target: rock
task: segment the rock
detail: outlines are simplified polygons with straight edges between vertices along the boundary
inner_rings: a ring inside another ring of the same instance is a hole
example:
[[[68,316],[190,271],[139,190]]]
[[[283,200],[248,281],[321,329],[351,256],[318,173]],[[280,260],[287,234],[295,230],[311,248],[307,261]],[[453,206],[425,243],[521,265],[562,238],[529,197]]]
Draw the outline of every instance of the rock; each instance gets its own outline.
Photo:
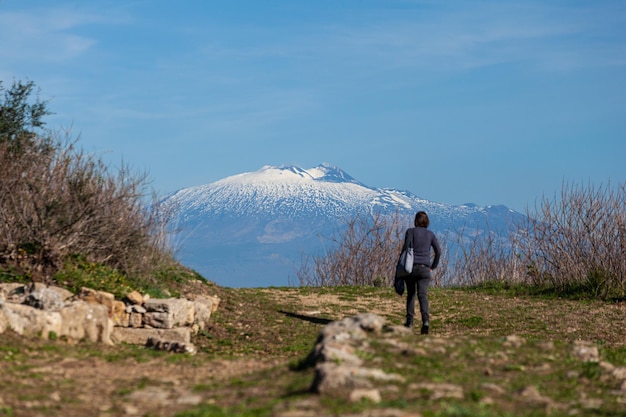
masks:
[[[358,402],[364,400],[368,400],[375,403],[379,403],[381,401],[381,397],[380,392],[376,389],[356,389],[351,392],[348,399],[352,402]]]
[[[210,302],[211,306],[211,313],[215,313],[218,309],[220,302],[220,301],[219,297],[215,296],[204,296],[200,297],[197,297],[192,300],[195,302],[199,302],[204,303],[208,305]]]
[[[506,347],[511,347],[518,348],[524,345],[526,341],[525,339],[519,336],[515,335],[508,335],[510,336],[506,336],[505,341],[502,345]]]
[[[367,340],[368,333],[381,333],[384,327],[384,319],[376,315],[367,313],[329,323],[320,332],[314,347],[309,356],[309,362],[317,364],[314,379],[311,387],[312,391],[327,395],[342,396],[349,398],[357,390],[366,390],[356,392],[370,392],[374,389],[373,382],[378,381],[404,381],[404,377],[394,374],[388,374],[379,369],[363,367],[363,361],[357,354],[357,349],[367,345]]]
[[[355,376],[362,369],[357,366],[340,366],[330,363],[322,363],[316,367],[314,380],[311,389],[314,392],[322,394],[340,395],[347,392],[360,388],[367,389],[372,388],[372,382],[365,378]]]
[[[163,340],[157,339],[150,337],[147,341],[145,346],[156,350],[165,351],[175,353],[181,353],[194,354],[196,353],[196,349],[194,345],[190,343],[186,343],[180,342]]]
[[[48,289],[55,292],[59,294],[60,298],[64,301],[69,301],[73,296],[74,298],[74,294],[68,290],[64,288],[56,286],[49,286]]]
[[[114,326],[128,327],[130,320],[130,315],[126,311],[126,305],[122,302],[114,299],[112,310],[112,318]]]
[[[542,396],[535,385],[531,385],[526,387],[525,387],[518,391],[518,394],[529,401],[535,403],[548,404],[553,402],[549,397]]]
[[[17,288],[22,288],[26,286],[24,284],[16,283],[6,283],[2,282],[4,283],[0,283],[0,297],[7,299],[5,298],[7,298],[9,294],[13,293]],[[24,290],[21,291],[24,292]]]
[[[383,331],[386,336],[390,336],[391,337],[409,335],[413,334],[413,330],[402,325],[394,325],[390,326],[384,326]]]
[[[129,324],[127,327],[135,328],[139,328],[143,327],[143,314],[139,313],[134,313],[134,312],[129,314]]]
[[[18,283],[0,283],[0,294],[2,294],[2,298],[9,302],[21,304],[24,300],[26,296],[29,292],[28,290],[28,286]]]
[[[617,379],[622,380],[626,380],[626,367],[615,367],[611,372],[612,375]]]
[[[165,340],[173,342],[186,343],[190,343],[191,339],[191,327],[180,327],[172,329],[160,329],[138,328],[132,328],[114,327],[111,336],[111,340],[115,343],[125,343],[137,345],[145,345],[150,337],[156,340]]]
[[[44,310],[58,311],[66,304],[61,293],[50,288],[46,287],[40,287],[29,293],[25,298],[23,304],[39,309]]]
[[[389,374],[379,369],[368,368],[352,365],[339,365],[332,363],[320,363],[316,368],[314,380],[311,389],[315,392],[323,394],[338,395],[360,388],[371,389],[373,381],[389,381],[404,382],[404,378],[395,374]]]
[[[506,393],[505,389],[498,385],[493,383],[481,383],[481,388],[494,394],[502,395]]]
[[[82,287],[77,295],[77,298],[91,304],[98,304],[106,306],[108,310],[109,314],[113,315],[113,306],[115,299],[113,294],[107,292],[101,291],[97,291],[86,287]]]
[[[356,354],[355,348],[347,344],[343,344],[332,341],[325,343],[319,343],[316,347],[315,356],[318,360],[316,361],[341,363],[360,366],[363,362]]]
[[[140,293],[136,291],[131,291],[126,297],[126,298],[131,304],[138,305],[142,305],[144,302],[144,298]]]
[[[572,354],[582,361],[585,362],[599,362],[600,360],[599,352],[597,346],[589,342],[583,341],[575,341],[572,351]]]
[[[9,303],[3,303],[0,307],[0,315],[6,319],[5,329],[9,328],[21,335],[28,336],[41,335],[45,340],[52,335],[60,335],[62,327],[62,315],[58,312],[47,311],[34,308],[26,305]]]
[[[69,339],[78,341],[83,340],[107,344],[112,344],[111,335],[113,324],[109,319],[109,309],[104,305],[91,303],[77,300],[71,303],[59,311],[62,317],[62,328],[59,335],[68,337]]]
[[[8,320],[3,311],[3,303],[0,299],[0,334],[4,333],[7,329],[9,325],[9,324]]]
[[[211,299],[205,298],[197,299],[193,301],[195,313],[194,324],[197,328],[196,330],[202,330],[206,329],[209,323],[211,315],[214,311],[214,303]]]
[[[194,303],[185,299],[180,299],[171,298],[167,299],[149,299],[144,305],[147,311],[144,315],[143,320],[144,325],[155,328],[168,329],[178,326],[189,326],[193,325],[195,312]]]
[[[352,317],[337,321],[332,322],[325,326],[320,333],[320,337],[325,340],[334,340],[338,341],[347,340],[361,340],[367,337],[366,332],[380,332],[384,325],[384,319],[376,315],[369,313],[364,313]]]
[[[192,329],[196,331],[206,328],[212,315],[220,301],[218,297],[199,297],[193,302],[186,299],[152,299],[147,295],[142,296],[136,291],[125,298],[134,304],[127,306],[124,302],[116,300],[113,294],[84,287],[79,292],[75,298],[70,292],[62,288],[36,283],[29,285],[0,283],[0,334],[11,328],[20,335],[40,335],[45,338],[52,336],[64,337],[72,341],[86,340],[99,343],[112,344],[113,341],[144,345],[150,337],[160,341],[153,346],[176,352],[183,351],[187,353],[196,352],[190,341]],[[138,304],[141,298],[144,306]]]
[[[131,306],[126,306],[126,307],[125,311],[128,313],[138,313],[143,314],[147,312],[147,310],[143,307],[139,305],[129,305]]]

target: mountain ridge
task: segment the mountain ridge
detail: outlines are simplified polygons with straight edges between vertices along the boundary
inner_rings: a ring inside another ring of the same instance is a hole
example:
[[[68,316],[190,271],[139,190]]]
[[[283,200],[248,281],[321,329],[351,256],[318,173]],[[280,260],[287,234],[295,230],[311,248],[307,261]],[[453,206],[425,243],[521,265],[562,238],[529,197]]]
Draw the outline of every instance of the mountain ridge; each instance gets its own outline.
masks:
[[[167,197],[163,203],[174,209],[176,226],[182,230],[183,239],[179,245],[181,261],[217,283],[229,286],[254,286],[263,282],[272,285],[286,285],[303,255],[311,256],[324,250],[323,239],[331,236],[358,214],[400,215],[410,228],[415,211],[423,210],[429,213],[433,230],[441,235],[452,230],[471,228],[484,233],[490,227],[508,230],[507,222],[518,214],[505,206],[480,206],[472,204],[457,206],[434,202],[418,197],[409,191],[390,188],[376,188],[365,185],[338,167],[328,164],[322,164],[306,170],[293,165],[272,166],[266,165],[256,171],[233,175],[208,184],[181,189]],[[250,269],[266,278],[251,280],[245,274]]]

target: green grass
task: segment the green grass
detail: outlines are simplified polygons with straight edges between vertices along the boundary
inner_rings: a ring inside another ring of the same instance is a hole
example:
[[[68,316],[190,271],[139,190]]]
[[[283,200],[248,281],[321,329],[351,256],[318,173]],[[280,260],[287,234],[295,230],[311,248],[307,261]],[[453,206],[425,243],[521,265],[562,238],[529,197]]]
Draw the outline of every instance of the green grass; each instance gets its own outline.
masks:
[[[71,345],[59,340],[24,339],[6,332],[0,340],[0,388],[4,402],[0,415],[24,415],[23,402],[38,403],[41,415],[85,415],[89,402],[81,399],[88,385],[79,372],[70,376],[50,370],[66,360],[71,369],[90,369],[96,364],[104,373],[108,368],[116,369],[114,387],[96,394],[111,401],[110,413],[121,411],[133,392],[153,386],[170,392],[174,399],[180,389],[198,395],[203,399],[198,405],[175,405],[166,411],[158,407],[142,411],[144,415],[199,416],[270,416],[293,410],[311,410],[319,416],[363,413],[367,410],[391,408],[428,416],[552,416],[585,415],[615,417],[623,411],[625,394],[615,394],[620,384],[598,363],[585,363],[574,357],[572,351],[573,342],[580,339],[594,343],[599,348],[601,359],[617,366],[626,366],[626,330],[623,325],[624,307],[620,303],[552,297],[515,288],[493,287],[431,289],[431,332],[430,336],[408,335],[398,339],[404,350],[389,342],[385,336],[371,338],[356,352],[367,366],[402,375],[406,382],[378,384],[383,402],[376,404],[366,401],[351,403],[341,396],[320,396],[309,392],[315,370],[306,360],[322,327],[328,322],[366,311],[377,313],[393,324],[400,325],[404,318],[404,299],[395,295],[391,288],[371,287],[305,288],[225,288],[207,284],[200,288],[221,297],[221,304],[208,327],[193,339],[199,353],[194,356],[170,354],[128,345],[104,346],[82,343]],[[424,386],[431,383],[458,386],[464,398],[434,397],[433,391]],[[531,386],[550,402],[532,401],[519,394]],[[185,291],[185,278],[173,277],[169,291]],[[211,371],[238,365],[240,370],[218,378]],[[124,375],[135,368],[163,370],[148,374]],[[64,400],[62,405],[50,403],[48,397],[57,391]],[[509,335],[515,335],[523,341],[518,345],[506,342]]]

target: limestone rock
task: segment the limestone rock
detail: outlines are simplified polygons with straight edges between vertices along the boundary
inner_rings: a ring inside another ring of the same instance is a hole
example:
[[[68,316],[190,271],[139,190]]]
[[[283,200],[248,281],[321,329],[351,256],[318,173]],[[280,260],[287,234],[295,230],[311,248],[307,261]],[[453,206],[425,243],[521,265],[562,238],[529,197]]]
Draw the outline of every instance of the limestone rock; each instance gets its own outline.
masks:
[[[0,307],[0,316],[4,317],[6,321],[5,328],[9,328],[21,335],[40,335],[46,339],[53,334],[60,335],[62,327],[62,317],[59,312],[47,311],[20,304],[8,303],[3,303]]]
[[[144,314],[143,321],[145,326],[149,326],[154,328],[169,329],[179,326],[191,326],[194,322],[195,309],[194,303],[185,299],[167,298],[169,299],[151,299],[144,303],[144,307],[148,311]]]
[[[572,354],[580,360],[584,362],[599,362],[600,360],[599,352],[597,346],[589,342],[583,341],[575,341],[572,351]]]
[[[197,297],[193,298],[194,303],[195,302],[199,302],[207,305],[211,304],[211,313],[215,313],[218,309],[220,302],[220,301],[219,297],[215,296],[200,296],[202,297]]]
[[[515,335],[507,335],[505,339],[503,346],[507,347],[511,347],[518,348],[524,345],[526,341],[525,339],[519,336]]]
[[[112,316],[113,324],[117,326],[127,327],[129,326],[130,316],[126,311],[126,305],[122,302],[114,299],[112,310]]]
[[[191,339],[191,327],[181,327],[170,329],[131,328],[118,327],[114,327],[112,331],[111,338],[114,343],[125,343],[139,345],[145,345],[150,337],[156,340],[166,340],[171,342],[186,343],[190,343]]]
[[[206,329],[210,321],[211,314],[214,312],[214,304],[212,300],[203,298],[201,299],[197,299],[193,301],[194,307],[195,312],[194,325],[197,329],[202,330]]]
[[[0,283],[0,294],[2,294],[2,298],[9,302],[21,304],[24,300],[26,296],[29,292],[28,290],[28,286],[18,283]]]
[[[73,340],[86,340],[99,343],[112,344],[111,337],[111,333],[113,326],[112,321],[109,320],[109,309],[104,305],[80,301],[74,301],[59,311],[62,317],[62,327],[60,335],[65,336]]]
[[[352,365],[339,365],[332,363],[324,363],[317,365],[314,380],[312,386],[312,391],[323,394],[340,395],[345,392],[349,392],[355,389],[371,389],[374,381],[387,381],[404,382],[404,378],[399,375],[386,373],[379,369],[368,368]]]
[[[48,289],[57,293],[63,301],[67,301],[71,299],[74,295],[73,293],[66,289],[61,287],[51,285],[51,286],[47,287]]]
[[[42,310],[58,311],[66,304],[61,293],[47,287],[40,287],[29,293],[25,298],[23,304]]]
[[[114,295],[110,293],[102,291],[97,291],[86,287],[82,287],[77,295],[78,299],[82,300],[88,303],[94,304],[98,304],[106,306],[108,310],[109,314],[113,315],[113,306],[115,299]]]
[[[192,354],[192,355],[196,353],[196,349],[194,345],[190,343],[186,343],[174,341],[170,341],[157,339],[150,337],[145,344],[147,348],[175,353],[181,353]]]
[[[375,403],[379,403],[381,401],[381,397],[380,392],[376,389],[356,389],[351,392],[348,399],[352,402],[358,402],[364,400],[368,400]]]
[[[0,334],[4,333],[7,329],[9,324],[7,319],[4,313],[2,308],[3,302],[4,301],[0,300]]]
[[[133,312],[129,314],[129,325],[123,327],[137,328],[139,328],[143,327],[143,314]]]
[[[318,361],[341,363],[360,366],[363,362],[356,354],[355,350],[351,345],[332,342],[322,343],[318,344],[315,349],[315,355]]]
[[[112,345],[113,341],[144,345],[149,338],[161,341],[155,345],[174,351],[184,351],[191,354],[195,349],[190,343],[192,331],[206,328],[212,315],[220,301],[218,297],[198,297],[193,301],[185,299],[152,299],[147,295],[142,296],[136,291],[125,298],[130,305],[118,300],[110,293],[83,287],[76,296],[63,288],[37,283],[28,285],[0,283],[0,334],[10,328],[20,335],[40,335],[45,338],[55,335],[74,341],[84,340]]]
[[[131,291],[126,297],[127,300],[131,303],[135,305],[142,305],[144,302],[144,298],[140,293],[136,291]]]

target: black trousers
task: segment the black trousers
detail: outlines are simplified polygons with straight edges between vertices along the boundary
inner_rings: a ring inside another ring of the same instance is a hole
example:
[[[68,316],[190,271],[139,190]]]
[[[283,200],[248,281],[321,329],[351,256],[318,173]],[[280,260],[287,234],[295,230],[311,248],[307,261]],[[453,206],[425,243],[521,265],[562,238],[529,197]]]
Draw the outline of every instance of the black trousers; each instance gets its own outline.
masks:
[[[415,313],[415,303],[416,293],[419,302],[421,317],[423,326],[429,326],[430,321],[428,295],[428,289],[431,279],[431,272],[429,267],[415,264],[411,274],[405,278],[407,290],[406,311],[406,317],[407,323],[412,325],[414,323]]]

